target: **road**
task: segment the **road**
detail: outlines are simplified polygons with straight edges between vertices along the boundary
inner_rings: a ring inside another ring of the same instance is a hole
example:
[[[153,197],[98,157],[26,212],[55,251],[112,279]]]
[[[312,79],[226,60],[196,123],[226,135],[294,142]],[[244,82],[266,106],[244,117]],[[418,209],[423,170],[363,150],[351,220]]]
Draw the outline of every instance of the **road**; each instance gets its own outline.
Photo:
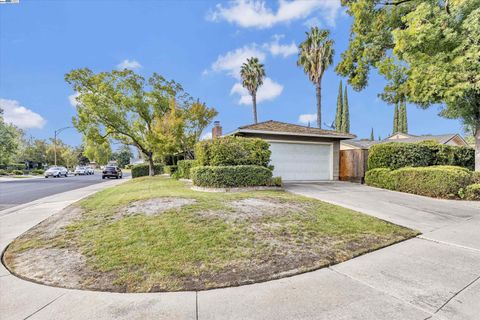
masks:
[[[97,171],[95,175],[79,176],[71,176],[59,178],[23,179],[18,179],[18,181],[8,181],[0,182],[0,210],[2,210],[15,206],[33,201],[37,199],[72,190],[108,181],[108,179],[103,180],[100,173]],[[130,173],[124,173],[124,177],[128,177]]]

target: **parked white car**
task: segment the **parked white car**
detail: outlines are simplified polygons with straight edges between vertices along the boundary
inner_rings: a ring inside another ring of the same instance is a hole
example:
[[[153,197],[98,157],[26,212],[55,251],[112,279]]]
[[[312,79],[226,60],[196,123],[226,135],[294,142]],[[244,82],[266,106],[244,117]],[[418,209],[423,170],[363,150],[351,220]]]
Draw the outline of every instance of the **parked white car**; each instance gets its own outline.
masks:
[[[47,170],[44,173],[45,178],[52,177],[60,177],[62,176],[67,177],[68,175],[68,170],[64,167],[52,166],[54,167],[51,167]]]
[[[74,174],[75,176],[80,175],[84,175],[88,174],[86,172],[86,168],[81,166],[77,166],[74,172]]]
[[[84,169],[86,169],[86,174],[90,175],[94,175],[94,168],[93,168],[89,166],[88,166]]]

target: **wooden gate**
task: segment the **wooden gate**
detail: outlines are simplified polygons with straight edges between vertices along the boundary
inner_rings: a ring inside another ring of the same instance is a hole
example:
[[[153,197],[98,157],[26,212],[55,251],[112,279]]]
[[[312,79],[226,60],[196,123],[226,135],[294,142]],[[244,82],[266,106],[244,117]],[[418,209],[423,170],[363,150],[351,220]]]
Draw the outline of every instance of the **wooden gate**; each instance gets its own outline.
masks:
[[[339,171],[339,179],[342,181],[348,181],[362,183],[364,182],[364,178],[367,166],[368,150],[354,149],[349,150],[340,150],[340,155],[339,160],[340,164]]]

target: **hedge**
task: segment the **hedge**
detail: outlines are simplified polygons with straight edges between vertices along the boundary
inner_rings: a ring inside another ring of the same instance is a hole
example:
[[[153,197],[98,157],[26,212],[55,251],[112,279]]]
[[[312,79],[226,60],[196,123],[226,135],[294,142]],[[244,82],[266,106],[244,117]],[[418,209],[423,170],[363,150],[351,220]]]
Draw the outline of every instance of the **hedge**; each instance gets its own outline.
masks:
[[[368,159],[368,169],[374,169],[383,167],[393,169],[398,169],[404,167],[421,167],[441,165],[461,166],[473,170],[474,166],[474,149],[469,147],[460,147],[436,144],[432,143],[412,143],[391,142],[374,145],[370,149]]]
[[[177,163],[177,173],[176,177],[179,178],[191,179],[190,178],[190,174],[191,168],[195,167],[197,165],[197,161],[195,160],[179,160]]]
[[[131,170],[132,178],[135,178],[149,175],[149,165],[147,164],[137,164],[139,165],[134,165]],[[163,172],[163,165],[161,164],[154,164],[154,173],[155,175],[162,174]]]
[[[472,173],[472,182],[475,184],[480,184],[480,171],[476,171]]]
[[[230,136],[228,137],[202,141],[196,144],[195,149],[195,155],[199,166],[224,166],[247,165],[253,165],[267,167],[269,166],[271,152],[269,149],[269,143],[264,140],[256,138],[247,138]]]
[[[380,168],[367,171],[365,181],[369,185],[398,191],[433,197],[446,198],[451,198],[458,197],[461,190],[470,184],[472,180],[472,172],[465,168],[450,166],[432,166],[428,167],[407,167],[396,170],[392,170],[384,168]]]
[[[480,200],[480,183],[476,183],[470,185],[465,188],[465,199],[470,200]]]
[[[25,173],[21,170],[13,170],[10,172],[14,175],[22,175]]]
[[[31,174],[38,175],[42,175],[44,174],[44,170],[42,169],[33,169],[32,171],[31,169]]]
[[[240,187],[259,186],[264,186],[271,185],[272,181],[272,171],[266,167],[253,165],[240,165],[238,166],[198,166],[191,169],[191,177],[194,185],[203,187],[224,188]]]
[[[0,175],[7,175],[8,174],[6,170],[2,169],[0,169]]]

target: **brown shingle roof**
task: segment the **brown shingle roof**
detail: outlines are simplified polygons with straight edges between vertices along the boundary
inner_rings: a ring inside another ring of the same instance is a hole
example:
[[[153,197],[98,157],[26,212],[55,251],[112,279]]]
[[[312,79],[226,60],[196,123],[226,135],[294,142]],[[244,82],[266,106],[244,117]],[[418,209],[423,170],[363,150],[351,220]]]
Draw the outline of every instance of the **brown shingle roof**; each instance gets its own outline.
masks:
[[[285,133],[286,134],[296,134],[296,135],[329,137],[343,139],[351,139],[357,137],[352,134],[339,132],[331,130],[327,130],[316,128],[287,123],[276,121],[270,120],[263,122],[239,127],[238,132],[249,132],[253,131],[264,132],[271,132],[277,134]]]

